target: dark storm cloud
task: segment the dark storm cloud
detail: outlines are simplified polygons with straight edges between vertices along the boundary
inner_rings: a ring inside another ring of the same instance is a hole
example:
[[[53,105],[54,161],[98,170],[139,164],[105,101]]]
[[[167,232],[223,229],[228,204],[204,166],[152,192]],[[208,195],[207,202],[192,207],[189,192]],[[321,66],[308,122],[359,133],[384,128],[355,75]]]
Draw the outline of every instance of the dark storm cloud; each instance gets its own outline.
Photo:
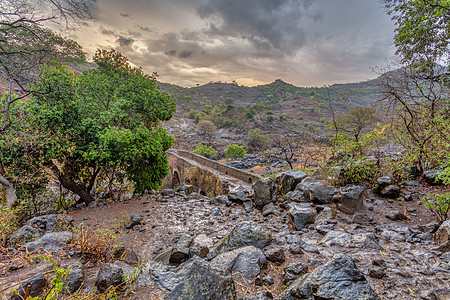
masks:
[[[208,0],[208,2],[200,6],[197,11],[202,18],[210,21],[209,27],[205,32],[213,36],[225,36],[238,37],[247,40],[257,47],[265,49],[277,49],[286,54],[292,54],[302,47],[307,41],[307,34],[305,33],[304,24],[316,21],[321,19],[322,13],[313,13],[308,9],[314,1],[310,0]]]
[[[175,56],[177,52],[176,50],[168,50],[170,51],[166,51],[165,54],[169,56]]]
[[[124,13],[120,13],[121,16],[125,18],[129,18],[130,17],[129,14]]]
[[[112,30],[108,30],[101,26],[100,29],[100,33],[104,35],[115,36],[118,34],[116,32]]]
[[[124,36],[120,36],[116,41],[119,45],[119,46],[123,47],[127,47],[132,45],[134,41],[134,39],[125,37]]]
[[[183,50],[179,55],[178,57],[182,59],[184,58],[188,58],[192,56],[194,53],[193,51],[185,50]]]

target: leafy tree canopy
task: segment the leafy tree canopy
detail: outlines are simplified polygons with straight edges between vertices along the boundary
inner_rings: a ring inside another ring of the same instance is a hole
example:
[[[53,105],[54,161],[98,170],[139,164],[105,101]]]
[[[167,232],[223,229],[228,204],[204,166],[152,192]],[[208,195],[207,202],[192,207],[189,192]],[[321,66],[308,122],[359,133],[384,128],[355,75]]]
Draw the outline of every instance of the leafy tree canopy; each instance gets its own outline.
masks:
[[[84,72],[77,77],[69,67],[59,65],[42,67],[41,79],[33,88],[33,97],[28,103],[25,129],[31,134],[39,134],[42,148],[42,159],[58,178],[63,186],[79,195],[84,202],[90,203],[93,199],[90,193],[99,172],[111,169],[119,169],[127,172],[129,178],[135,182],[135,192],[141,192],[147,189],[156,189],[161,185],[161,181],[168,173],[168,164],[165,152],[173,144],[173,138],[160,126],[160,121],[170,120],[175,110],[175,102],[166,94],[158,90],[152,77],[143,73],[141,69],[130,66],[126,57],[115,51],[97,50],[94,59],[99,68]]]

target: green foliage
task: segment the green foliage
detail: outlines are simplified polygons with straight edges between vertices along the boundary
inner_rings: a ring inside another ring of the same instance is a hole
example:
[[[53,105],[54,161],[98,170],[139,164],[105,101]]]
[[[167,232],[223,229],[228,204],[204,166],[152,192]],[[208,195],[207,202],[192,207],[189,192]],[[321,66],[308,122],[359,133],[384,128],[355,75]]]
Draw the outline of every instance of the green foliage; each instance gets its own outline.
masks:
[[[118,169],[126,171],[130,179],[135,182],[135,192],[139,193],[147,189],[157,189],[162,183],[161,179],[168,175],[168,164],[165,152],[173,144],[173,138],[158,124],[171,118],[175,108],[175,102],[166,94],[161,92],[156,88],[154,80],[139,69],[132,67],[124,56],[114,51],[98,50],[94,58],[98,68],[84,72],[77,77],[69,67],[58,65],[42,67],[41,80],[33,87],[34,95],[30,100],[26,110],[27,116],[25,120],[27,133],[38,138],[38,144],[41,150],[39,157],[43,164],[49,166],[64,186],[79,194],[81,189],[89,193],[96,176],[101,170]],[[75,185],[78,190],[72,190]]]
[[[402,55],[405,62],[412,63],[417,66],[421,65],[423,66],[428,65],[428,67],[440,61],[445,61],[448,57],[450,37],[449,25],[448,24],[449,20],[450,2],[447,0],[397,0],[395,1],[385,1],[388,12],[392,17],[396,24],[395,44],[397,48],[397,53]]]
[[[211,146],[207,146],[201,143],[199,143],[196,148],[192,152],[199,155],[211,158],[217,156],[217,151]]]
[[[261,130],[258,128],[254,128],[256,129],[250,129],[248,132],[248,144],[251,146],[258,148],[263,148],[267,146],[268,146],[269,140],[270,139],[269,135],[263,134]]]
[[[447,220],[450,209],[450,193],[439,194],[435,193],[434,194],[430,194],[425,197],[421,198],[421,204],[432,212],[437,218],[439,223],[442,223]]]
[[[245,157],[246,153],[246,152],[243,146],[240,146],[236,144],[230,144],[232,145],[228,145],[225,151],[224,151],[226,158],[241,158]]]
[[[11,235],[18,229],[18,225],[15,219],[14,211],[11,209],[5,206],[0,205],[0,244],[5,244]]]
[[[336,184],[340,186],[344,186],[348,184],[358,184],[364,182],[374,184],[379,176],[380,178],[380,168],[376,161],[370,160],[363,158],[360,159],[350,159],[346,165],[341,170],[337,180]]]

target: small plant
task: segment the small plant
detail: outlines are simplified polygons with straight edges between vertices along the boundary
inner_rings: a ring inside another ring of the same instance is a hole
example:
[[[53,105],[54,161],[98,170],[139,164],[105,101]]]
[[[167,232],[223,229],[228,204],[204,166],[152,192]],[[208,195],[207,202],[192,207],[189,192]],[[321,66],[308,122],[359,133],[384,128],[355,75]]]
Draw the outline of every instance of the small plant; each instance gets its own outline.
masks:
[[[108,253],[113,250],[115,246],[114,243],[117,238],[116,232],[108,229],[100,229],[96,232],[87,227],[81,226],[78,235],[76,239],[71,242],[70,246],[81,253],[83,257],[96,261],[101,261],[105,262],[111,257],[108,257]]]
[[[337,180],[336,184],[340,186],[344,186],[348,184],[358,184],[363,182],[367,182],[371,184],[376,183],[376,179],[380,176],[380,169],[376,161],[361,159],[359,160],[351,160],[341,171]]]
[[[13,210],[5,206],[0,206],[0,244],[4,244],[9,237],[18,229],[17,223],[15,219],[14,212]]]
[[[233,145],[228,145],[225,151],[224,151],[226,158],[241,158],[245,157],[246,153],[246,152],[243,146],[240,146],[236,144],[231,144]]]
[[[192,152],[199,155],[211,158],[217,156],[217,151],[213,148],[211,146],[207,146],[201,143],[199,143],[196,148]]]
[[[425,197],[420,198],[421,204],[432,212],[437,218],[440,224],[447,220],[450,209],[450,193],[439,194],[435,193],[434,194],[430,194]]]

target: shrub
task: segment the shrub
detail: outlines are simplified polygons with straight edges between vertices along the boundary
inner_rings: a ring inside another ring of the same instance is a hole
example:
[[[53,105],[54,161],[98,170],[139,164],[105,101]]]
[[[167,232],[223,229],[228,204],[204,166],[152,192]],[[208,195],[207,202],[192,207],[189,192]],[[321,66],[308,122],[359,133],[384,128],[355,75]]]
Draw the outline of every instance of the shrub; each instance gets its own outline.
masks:
[[[243,158],[246,154],[246,152],[243,146],[235,145],[237,144],[231,144],[233,145],[228,145],[225,151],[224,150],[226,158]]]
[[[192,152],[199,155],[211,158],[215,157],[217,155],[217,151],[213,148],[210,146],[203,145],[202,143],[199,143],[196,148]]]
[[[434,194],[430,194],[425,197],[421,198],[421,204],[432,212],[437,217],[438,221],[440,224],[447,220],[449,211],[450,211],[450,193],[439,194],[435,193]]]
[[[9,208],[5,206],[0,206],[0,244],[4,244],[7,240],[18,228],[17,223],[15,219],[14,212]]]
[[[269,144],[269,135],[263,134],[261,130],[257,128],[255,129],[250,129],[248,132],[248,141],[249,145],[254,146],[252,147],[257,147],[261,148]]]
[[[375,184],[376,180],[380,175],[380,169],[376,161],[366,160],[364,158],[357,160],[351,160],[341,171],[338,179],[336,184],[340,186],[344,186],[348,184],[358,184],[363,182],[367,182],[371,184]]]

